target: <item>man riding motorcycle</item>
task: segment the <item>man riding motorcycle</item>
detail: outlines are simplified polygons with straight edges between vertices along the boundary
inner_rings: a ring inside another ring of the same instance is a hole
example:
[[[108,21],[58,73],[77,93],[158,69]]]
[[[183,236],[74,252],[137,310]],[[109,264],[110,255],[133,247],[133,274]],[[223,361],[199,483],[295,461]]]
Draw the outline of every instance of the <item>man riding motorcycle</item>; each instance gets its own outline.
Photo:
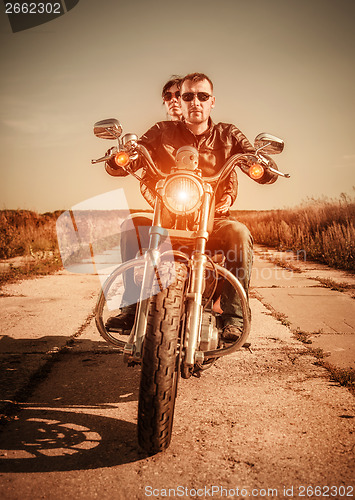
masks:
[[[232,124],[220,123],[214,124],[209,116],[215,104],[212,81],[203,73],[194,73],[183,77],[180,86],[180,101],[183,117],[182,121],[167,121],[157,123],[142,136],[139,143],[145,146],[155,163],[163,173],[168,173],[174,164],[176,151],[181,147],[189,145],[197,149],[199,153],[199,168],[202,172],[203,178],[216,175],[230,156],[240,153],[255,153],[255,149],[241,131]],[[229,211],[237,196],[238,183],[236,171],[232,170],[231,174],[222,182],[216,183],[215,200],[216,204],[213,230],[207,243],[207,249],[213,253],[221,254],[225,259],[225,265],[240,281],[247,294],[249,286],[252,264],[252,237],[246,226],[230,218]],[[227,281],[222,287],[220,304],[222,311],[223,331],[222,338],[227,341],[234,341],[239,337],[243,322],[242,313],[238,297],[233,287]],[[129,276],[125,276],[125,290],[122,300],[122,313],[118,316],[110,318],[106,324],[107,330],[129,330],[133,327],[136,300],[139,294]],[[144,247],[144,242],[140,242],[137,248],[137,231],[131,231],[126,221],[121,226],[121,244],[122,260],[126,261],[135,257],[138,248]],[[141,191],[146,200],[153,206],[156,195],[154,189],[156,182],[155,174],[146,166],[142,176]],[[106,165],[106,169],[112,176],[123,176],[128,175],[127,171],[117,166],[113,160],[109,160]],[[255,181],[262,184],[275,182],[277,175],[265,169],[263,176]],[[133,220],[136,228],[151,226],[151,218],[141,216]],[[147,232],[138,231],[144,241],[147,236]],[[133,170],[137,170],[141,167],[138,159]]]

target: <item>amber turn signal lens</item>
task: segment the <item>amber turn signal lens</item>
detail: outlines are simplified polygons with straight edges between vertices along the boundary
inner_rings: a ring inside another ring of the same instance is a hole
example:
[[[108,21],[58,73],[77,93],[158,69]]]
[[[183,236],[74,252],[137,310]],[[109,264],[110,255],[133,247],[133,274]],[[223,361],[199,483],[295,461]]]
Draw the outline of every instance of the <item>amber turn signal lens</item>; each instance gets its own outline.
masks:
[[[249,169],[249,175],[252,179],[256,180],[260,179],[263,175],[264,173],[264,169],[262,165],[258,164],[253,164]]]
[[[115,163],[120,167],[124,167],[128,165],[130,161],[130,158],[128,153],[124,151],[119,151],[115,156]]]

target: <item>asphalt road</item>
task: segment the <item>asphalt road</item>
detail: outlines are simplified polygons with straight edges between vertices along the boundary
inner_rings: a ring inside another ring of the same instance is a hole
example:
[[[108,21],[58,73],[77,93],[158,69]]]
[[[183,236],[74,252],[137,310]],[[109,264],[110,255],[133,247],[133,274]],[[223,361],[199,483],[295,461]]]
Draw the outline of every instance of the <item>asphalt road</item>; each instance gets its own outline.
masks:
[[[0,341],[2,409],[10,415],[0,432],[0,499],[82,499],[211,498],[354,498],[355,405],[352,393],[331,380],[327,371],[316,364],[316,359],[305,344],[293,337],[294,319],[285,327],[275,316],[275,307],[280,302],[280,293],[271,310],[272,293],[279,288],[286,288],[285,281],[274,283],[275,274],[266,280],[261,271],[270,268],[270,262],[262,258],[260,248],[256,255],[252,308],[251,352],[243,350],[220,360],[200,377],[180,381],[175,414],[173,437],[170,447],[163,453],[149,457],[139,450],[136,439],[136,421],[139,375],[139,367],[129,368],[122,363],[122,356],[99,338],[91,317],[99,285],[96,277],[62,273],[6,286],[1,297],[1,337]],[[287,281],[287,288],[304,289],[305,283],[292,286]],[[280,270],[272,263],[275,272]]]

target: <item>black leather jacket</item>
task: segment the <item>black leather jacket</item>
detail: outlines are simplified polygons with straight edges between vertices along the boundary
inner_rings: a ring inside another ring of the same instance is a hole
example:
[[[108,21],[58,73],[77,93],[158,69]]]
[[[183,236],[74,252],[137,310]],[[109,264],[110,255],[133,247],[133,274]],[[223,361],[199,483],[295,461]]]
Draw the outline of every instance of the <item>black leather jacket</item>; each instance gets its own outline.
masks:
[[[202,171],[202,176],[212,176],[219,172],[228,158],[236,153],[254,153],[255,149],[240,130],[232,124],[221,123],[215,124],[209,118],[209,127],[202,135],[196,136],[188,129],[183,121],[167,121],[159,122],[151,128],[140,138],[139,143],[145,146],[159,169],[165,173],[169,173],[175,162],[175,154],[180,147],[188,145],[195,147],[199,152],[199,167]],[[219,185],[216,195],[216,205],[220,201],[223,195],[229,194],[234,202],[237,196],[238,186],[237,174],[234,169],[227,179]],[[142,175],[141,192],[150,205],[154,205],[155,196],[153,190],[157,180],[150,169],[145,168]],[[265,172],[264,176],[256,182],[263,183],[261,184],[274,182],[276,175]],[[140,165],[138,160],[133,170],[138,170]],[[128,175],[125,171],[120,175]]]

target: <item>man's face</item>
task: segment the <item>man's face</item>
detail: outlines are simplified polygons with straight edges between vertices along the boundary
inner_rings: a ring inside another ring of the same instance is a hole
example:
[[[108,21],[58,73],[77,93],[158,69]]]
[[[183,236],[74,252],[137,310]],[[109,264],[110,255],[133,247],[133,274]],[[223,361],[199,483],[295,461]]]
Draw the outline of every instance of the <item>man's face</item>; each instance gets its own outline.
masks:
[[[164,98],[164,102],[168,115],[170,115],[172,119],[180,119],[182,114],[181,110],[179,97],[176,96],[176,92],[180,91],[179,90],[176,84],[175,84],[167,90],[167,93],[171,93],[172,95],[170,100],[165,100]]]
[[[190,101],[184,101],[181,97],[181,108],[184,119],[188,123],[199,124],[207,121],[214,106],[215,102],[215,98],[212,94],[211,84],[206,80],[194,82],[187,80],[183,84],[181,90],[181,95],[188,93],[194,93],[193,99]],[[207,94],[210,96],[206,101],[200,101],[196,94],[200,92]]]

